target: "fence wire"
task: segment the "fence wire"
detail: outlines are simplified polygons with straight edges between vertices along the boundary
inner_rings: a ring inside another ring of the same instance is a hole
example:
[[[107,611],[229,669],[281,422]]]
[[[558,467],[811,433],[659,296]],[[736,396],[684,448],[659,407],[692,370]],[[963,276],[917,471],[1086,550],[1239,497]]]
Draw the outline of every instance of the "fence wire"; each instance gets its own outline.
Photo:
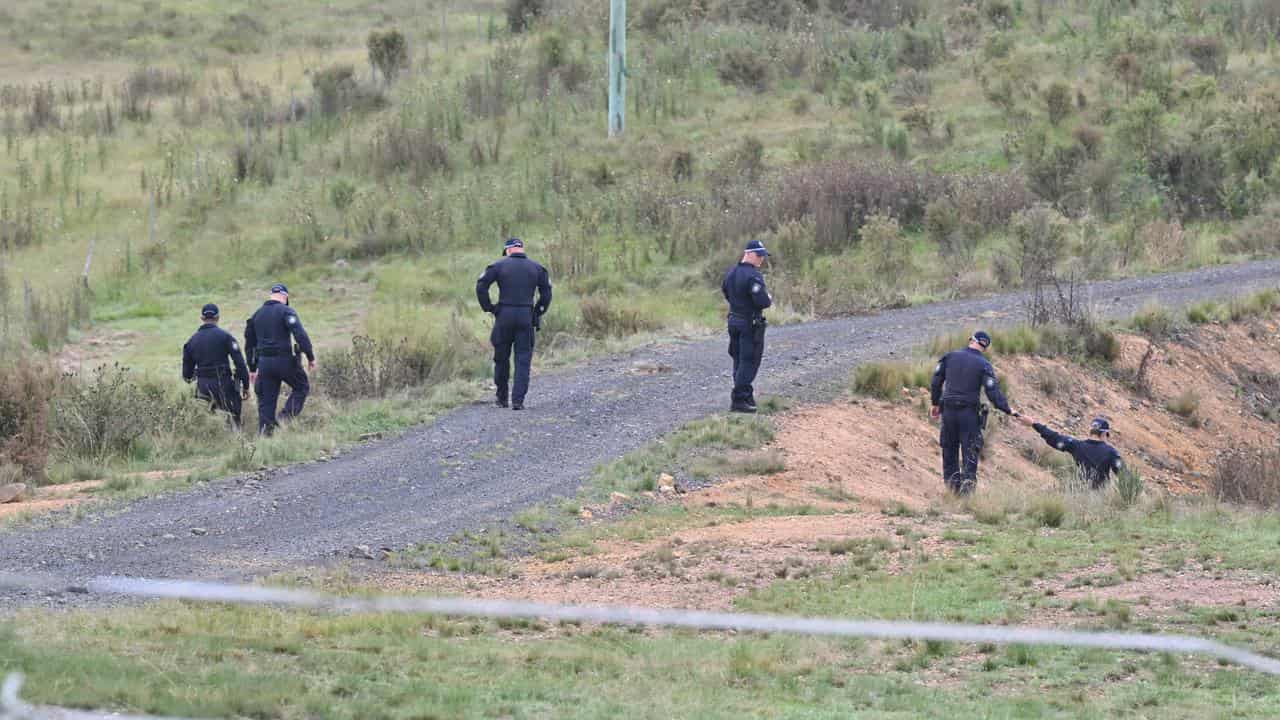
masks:
[[[620,606],[581,606],[505,600],[416,596],[349,597],[303,590],[179,580],[159,580],[110,576],[95,578],[81,585],[69,585],[53,577],[0,573],[0,587],[30,590],[63,591],[153,599],[171,599],[229,604],[283,606],[333,612],[430,614],[459,617],[531,619],[630,626],[666,627],[708,630],[969,643],[1044,645],[1200,655],[1226,661],[1261,672],[1280,676],[1280,661],[1251,651],[1193,636],[1063,630],[905,621],[855,620]]]

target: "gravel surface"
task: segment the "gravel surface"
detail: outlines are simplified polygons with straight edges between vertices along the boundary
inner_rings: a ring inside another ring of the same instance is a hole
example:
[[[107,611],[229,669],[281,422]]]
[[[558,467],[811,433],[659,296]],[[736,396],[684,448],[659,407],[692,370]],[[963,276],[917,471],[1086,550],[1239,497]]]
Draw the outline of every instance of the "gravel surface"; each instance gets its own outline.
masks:
[[[482,526],[531,505],[575,493],[596,466],[644,445],[687,422],[727,409],[731,384],[725,340],[717,339],[661,344],[549,374],[536,374],[525,411],[518,413],[485,405],[463,407],[395,439],[362,446],[332,461],[296,466],[258,475],[217,481],[94,514],[70,526],[19,528],[0,535],[0,571],[50,573],[70,579],[116,574],[145,577],[244,580],[270,572],[327,563],[358,546],[401,548],[418,542],[443,540],[458,531]],[[833,396],[857,362],[902,354],[939,333],[980,325],[996,328],[1019,321],[1022,295],[1002,295],[885,312],[881,314],[770,328],[757,393],[783,395],[806,403]],[[1092,305],[1101,316],[1124,317],[1155,300],[1170,307],[1280,285],[1280,261],[1266,261],[1177,274],[1093,284],[1088,290]],[[8,593],[9,600],[32,600]]]

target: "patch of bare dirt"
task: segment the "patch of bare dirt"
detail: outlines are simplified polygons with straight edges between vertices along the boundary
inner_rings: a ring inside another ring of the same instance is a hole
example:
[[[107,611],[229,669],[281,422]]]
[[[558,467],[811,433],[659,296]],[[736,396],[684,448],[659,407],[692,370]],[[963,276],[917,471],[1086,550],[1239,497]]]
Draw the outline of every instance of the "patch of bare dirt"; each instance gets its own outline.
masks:
[[[65,508],[88,499],[91,492],[102,485],[102,481],[87,481],[39,487],[30,493],[27,498],[19,502],[0,504],[0,519],[23,514],[37,514]]]
[[[110,362],[132,348],[142,336],[138,331],[114,331],[98,328],[90,331],[76,343],[66,345],[57,356],[56,361],[61,372],[66,373],[78,373]]]

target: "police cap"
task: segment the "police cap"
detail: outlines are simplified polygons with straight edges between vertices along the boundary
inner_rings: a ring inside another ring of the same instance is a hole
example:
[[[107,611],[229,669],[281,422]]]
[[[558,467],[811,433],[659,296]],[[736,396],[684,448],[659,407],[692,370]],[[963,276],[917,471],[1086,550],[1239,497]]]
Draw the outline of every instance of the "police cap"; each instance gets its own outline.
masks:
[[[992,343],[992,338],[988,333],[982,330],[978,330],[973,334],[972,339],[984,348],[989,348]]]
[[[201,317],[205,319],[211,319],[219,317],[220,313],[217,304],[209,303],[203,306],[201,313]]]
[[[511,238],[506,240],[504,244],[504,250],[508,250],[514,248],[524,249],[524,244],[522,240],[518,238]]]
[[[286,285],[282,283],[275,283],[271,288],[270,292],[273,294],[283,294],[288,295],[289,293],[288,289]]]
[[[1091,432],[1098,433],[1108,433],[1112,430],[1109,422],[1106,418],[1098,417],[1092,421],[1090,428]]]
[[[750,253],[754,253],[766,257],[770,255],[764,244],[758,240],[753,240],[746,243],[745,252]]]

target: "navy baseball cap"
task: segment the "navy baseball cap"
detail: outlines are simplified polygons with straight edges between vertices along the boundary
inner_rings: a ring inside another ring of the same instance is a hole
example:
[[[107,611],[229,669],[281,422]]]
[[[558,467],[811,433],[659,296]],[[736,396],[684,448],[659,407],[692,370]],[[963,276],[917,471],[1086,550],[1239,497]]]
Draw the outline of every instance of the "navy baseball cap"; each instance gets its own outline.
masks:
[[[216,304],[208,303],[203,306],[201,313],[202,318],[209,319],[219,317],[220,314],[219,309]]]
[[[287,286],[282,283],[276,283],[271,287],[271,291],[269,291],[273,294],[280,293],[288,295],[289,293]]]
[[[1112,430],[1109,421],[1102,417],[1097,417],[1092,422],[1090,428],[1091,432],[1100,433],[1108,433]]]
[[[504,250],[515,248],[524,248],[524,244],[522,240],[518,238],[511,238],[506,240],[504,244]]]
[[[745,252],[758,254],[766,257],[770,255],[764,244],[758,240],[753,240],[746,243]]]
[[[989,348],[992,343],[992,338],[988,333],[982,330],[978,330],[973,334],[972,339],[984,348]]]

